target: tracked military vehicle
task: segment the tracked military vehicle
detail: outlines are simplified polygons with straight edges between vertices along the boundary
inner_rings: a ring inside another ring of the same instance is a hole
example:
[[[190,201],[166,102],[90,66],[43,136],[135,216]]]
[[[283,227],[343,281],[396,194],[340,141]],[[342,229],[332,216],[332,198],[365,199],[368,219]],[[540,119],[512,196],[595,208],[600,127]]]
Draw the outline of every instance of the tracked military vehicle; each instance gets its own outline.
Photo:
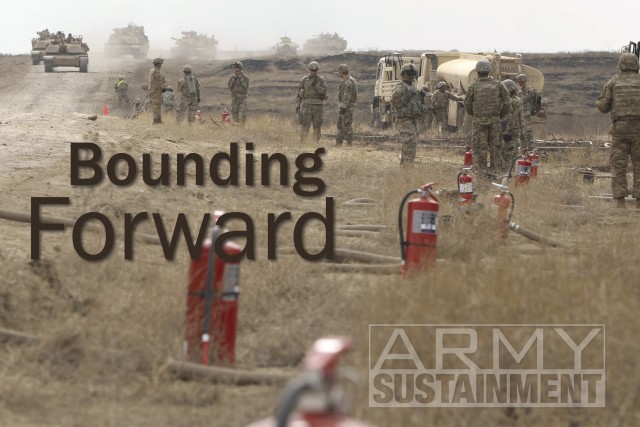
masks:
[[[82,36],[72,36],[71,34],[65,38],[63,34],[57,37],[50,45],[46,47],[43,59],[45,73],[52,72],[55,67],[78,67],[80,72],[88,72],[88,65],[89,61],[88,54],[89,48],[87,44],[83,42]]]
[[[275,49],[277,55],[282,56],[296,56],[297,52],[298,44],[292,41],[290,37],[285,36],[280,38],[280,42],[276,44]]]
[[[171,38],[177,42],[175,46],[171,48],[171,54],[172,58],[179,59],[199,58],[200,59],[215,59],[217,51],[218,42],[213,35],[209,37],[205,34],[199,34],[195,31],[181,31],[182,38],[178,39],[173,37]]]
[[[137,59],[142,59],[146,58],[149,47],[149,41],[144,32],[144,27],[129,23],[127,27],[119,28],[114,28],[113,31],[104,47],[104,51],[106,56],[111,58],[123,55],[131,55]]]
[[[331,54],[343,52],[347,47],[347,41],[336,33],[332,34],[328,33],[322,33],[306,41],[303,46],[303,50],[305,54]]]
[[[39,38],[32,38],[32,45],[31,56],[33,65],[39,65],[42,60],[44,56],[44,52],[46,48],[54,39],[54,35],[50,33],[48,29],[37,32]]]

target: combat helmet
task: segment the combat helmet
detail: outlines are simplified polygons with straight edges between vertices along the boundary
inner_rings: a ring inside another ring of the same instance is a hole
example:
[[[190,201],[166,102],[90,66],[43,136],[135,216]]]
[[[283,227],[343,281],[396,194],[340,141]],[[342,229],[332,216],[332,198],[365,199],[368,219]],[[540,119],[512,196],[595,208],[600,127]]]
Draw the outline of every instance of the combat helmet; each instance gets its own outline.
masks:
[[[234,63],[233,66],[235,68],[243,69],[244,66],[242,62],[238,61]]]
[[[491,66],[490,62],[485,60],[482,60],[477,62],[475,69],[478,74],[482,73],[489,74],[491,71]]]
[[[512,80],[511,79],[507,79],[502,82],[506,88],[509,93],[511,94],[516,91],[517,91],[517,87],[516,83]]]
[[[164,89],[166,89],[166,91],[173,91],[173,90],[172,86],[168,86]]]
[[[515,78],[515,82],[520,83],[526,83],[528,79],[526,75],[527,74],[520,74]]]
[[[190,65],[185,65],[183,68],[183,72],[186,74],[190,74],[192,73],[192,69]]]
[[[124,80],[124,76],[122,75],[121,75],[117,78],[120,80]]]
[[[153,60],[153,65],[159,65],[163,64],[163,58],[160,58],[158,57]]]
[[[319,69],[319,63],[315,61],[311,61],[308,65],[308,69],[314,71],[318,71]]]
[[[429,86],[427,85],[423,85],[421,89],[426,92],[430,92]]]
[[[621,71],[639,71],[639,63],[638,59],[634,54],[630,53],[623,53],[620,57],[618,67]]]
[[[350,70],[348,65],[346,64],[340,64],[338,67],[338,72],[341,73],[348,73]]]
[[[446,82],[442,81],[441,81],[437,83],[437,89],[439,89],[443,87],[446,87],[447,86]]]

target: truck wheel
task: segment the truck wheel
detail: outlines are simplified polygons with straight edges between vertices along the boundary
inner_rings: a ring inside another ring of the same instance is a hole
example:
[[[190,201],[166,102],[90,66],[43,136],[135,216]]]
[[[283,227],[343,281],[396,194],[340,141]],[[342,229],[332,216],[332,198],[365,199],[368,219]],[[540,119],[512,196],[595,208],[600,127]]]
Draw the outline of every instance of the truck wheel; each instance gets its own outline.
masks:
[[[88,58],[86,57],[80,57],[79,62],[79,71],[83,73],[86,73],[88,70]]]
[[[51,61],[45,61],[44,64],[44,69],[45,73],[52,72],[53,70],[53,62]]]

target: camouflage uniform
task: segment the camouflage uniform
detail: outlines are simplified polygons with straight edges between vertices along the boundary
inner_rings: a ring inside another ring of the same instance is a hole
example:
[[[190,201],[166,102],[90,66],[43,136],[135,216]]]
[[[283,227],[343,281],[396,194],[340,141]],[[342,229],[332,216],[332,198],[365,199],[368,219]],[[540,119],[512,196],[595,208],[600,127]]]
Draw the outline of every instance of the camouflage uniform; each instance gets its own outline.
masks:
[[[240,73],[236,75],[235,73],[228,79],[228,87],[230,91],[232,99],[231,102],[231,114],[234,122],[244,125],[246,121],[247,109],[247,98],[249,86],[249,79],[241,70]],[[237,62],[234,68],[242,70],[243,67],[241,63]]]
[[[127,115],[127,119],[137,119],[139,115],[139,114],[143,112],[143,107],[142,102],[138,97],[134,100],[132,112]]]
[[[472,145],[474,156],[474,164],[480,172],[489,170],[487,163],[487,151],[489,156],[491,170],[500,170],[502,166],[502,160],[500,132],[500,119],[504,118],[510,113],[511,103],[508,91],[501,82],[491,77],[480,77],[469,85],[464,104],[466,113],[472,116]],[[490,72],[490,64],[485,60],[478,63],[487,62]]]
[[[336,145],[341,145],[344,139],[350,146],[352,144],[353,134],[353,114],[357,99],[357,81],[347,73],[346,78],[343,77],[339,85],[339,93],[338,97],[339,103],[339,113],[337,125]],[[339,71],[343,69],[348,73],[349,69],[345,64],[339,66]]]
[[[596,105],[599,110],[604,113],[611,112],[612,124],[610,131],[612,142],[610,160],[612,172],[612,188],[613,198],[619,200],[620,207],[624,205],[624,199],[628,194],[627,179],[626,175],[629,157],[631,158],[633,173],[633,185],[632,196],[637,199],[637,207],[640,208],[640,76],[638,72],[638,61],[634,54],[628,53],[623,53],[620,59],[619,66],[621,72],[606,83]]]
[[[423,96],[423,110],[424,110],[422,127],[424,127],[424,132],[425,132],[431,129],[433,121],[434,112],[432,104],[432,95],[429,91],[427,86],[423,86],[424,95]]]
[[[531,125],[531,114],[536,96],[535,90],[524,82],[524,87],[520,88],[518,95],[522,103],[524,120],[521,134],[523,146],[528,150],[533,149],[533,137]]]
[[[321,127],[323,120],[323,103],[327,98],[327,89],[325,79],[318,74],[314,75],[310,73],[303,78],[299,85],[297,99],[297,110],[299,110],[301,127],[300,140],[301,143],[305,141],[309,132],[311,125],[313,125],[314,139],[319,142],[321,135]]]
[[[391,103],[395,119],[396,127],[399,133],[402,146],[401,164],[410,163],[414,161],[416,154],[417,138],[418,132],[417,125],[423,114],[423,109],[422,98],[418,89],[404,80],[395,86],[392,95]]]
[[[448,120],[449,100],[459,101],[463,100],[449,91],[441,89],[437,89],[431,97],[433,112],[436,122],[435,121],[436,128],[440,130],[440,132],[444,132],[448,131]],[[446,84],[440,87],[446,88]]]
[[[127,93],[128,89],[128,85],[124,79],[125,78],[120,78],[114,87],[116,94],[117,98],[118,108],[122,108],[122,103],[124,99],[127,107],[131,105],[130,100]]]
[[[142,85],[142,89],[144,90],[144,100],[143,98],[142,103],[144,110],[144,111],[148,111],[151,109],[152,101],[147,82]]]
[[[165,92],[162,97],[163,108],[163,112],[165,113],[169,113],[174,111],[175,106],[176,102],[175,95],[172,89],[173,88],[167,87]]]
[[[153,124],[162,123],[161,116],[162,94],[166,86],[165,79],[160,70],[160,68],[154,66],[150,73],[148,84],[152,102],[153,118]],[[162,64],[162,60],[157,57],[154,61],[154,65],[157,63]]]
[[[185,66],[183,70],[184,76],[178,81],[177,90],[181,97],[180,102],[176,110],[176,118],[179,123],[184,119],[185,112],[187,112],[188,123],[193,123],[195,120],[195,114],[198,109],[198,105],[200,101],[200,83],[196,76],[192,74],[191,68],[189,66]]]
[[[502,157],[503,167],[508,170],[517,155],[519,144],[520,146],[520,135],[524,122],[522,102],[521,102],[516,93],[513,93],[510,97],[511,112],[506,120],[504,131],[504,143],[502,149]]]

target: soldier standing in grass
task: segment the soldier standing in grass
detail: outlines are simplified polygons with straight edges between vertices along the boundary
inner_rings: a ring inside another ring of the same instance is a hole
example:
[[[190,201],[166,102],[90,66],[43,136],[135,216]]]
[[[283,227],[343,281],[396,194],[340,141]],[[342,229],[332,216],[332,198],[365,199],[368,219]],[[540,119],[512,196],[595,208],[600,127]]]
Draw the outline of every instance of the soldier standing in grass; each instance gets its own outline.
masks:
[[[129,107],[131,105],[130,100],[127,93],[128,91],[128,83],[124,80],[124,76],[118,76],[118,81],[115,85],[115,90],[117,98],[118,108],[122,108],[122,104],[123,100],[126,104],[126,107]]]
[[[249,86],[249,79],[243,72],[243,62],[234,62],[234,72],[228,81],[228,87],[231,93],[232,100],[231,103],[231,114],[234,122],[239,124],[244,127],[246,122],[247,108],[247,98]]]
[[[524,74],[520,74],[514,78],[519,88],[519,96],[523,105],[523,111],[524,121],[521,134],[523,147],[528,151],[533,149],[533,138],[531,126],[531,117],[534,107],[536,99],[536,93],[534,89],[526,84],[528,77]]]
[[[424,117],[422,125],[425,133],[431,129],[433,121],[433,116],[432,95],[427,85],[422,85],[423,95],[423,101],[424,111],[423,115]]]
[[[612,140],[610,159],[612,174],[612,192],[618,208],[625,209],[625,198],[628,194],[627,179],[627,171],[628,161],[630,156],[633,170],[633,186],[632,195],[636,200],[636,209],[640,209],[640,79],[638,58],[632,53],[622,53],[618,65],[620,73],[607,82],[601,94],[596,103],[597,108],[603,113],[611,112],[612,125],[610,129]]]
[[[423,106],[421,92],[413,84],[414,80],[417,76],[417,70],[413,64],[404,64],[401,70],[401,77],[402,81],[396,85],[392,93],[391,104],[396,125],[402,146],[402,150],[400,160],[401,165],[413,163],[416,155],[418,128],[418,121],[423,117]]]
[[[186,111],[189,125],[195,121],[195,116],[200,100],[200,83],[196,76],[192,73],[192,69],[190,65],[185,65],[183,68],[183,77],[178,81],[177,90],[181,97],[179,106],[176,110],[176,119],[180,123],[183,119]]]
[[[515,159],[517,155],[520,142],[520,135],[524,120],[522,103],[518,96],[518,89],[516,84],[512,79],[503,80],[503,83],[510,95],[511,112],[506,118],[501,121],[501,126],[503,134],[502,160],[504,169],[508,170]]]
[[[166,89],[165,78],[161,72],[161,67],[163,63],[163,58],[155,58],[153,61],[154,68],[150,72],[148,84],[152,102],[153,118],[153,124],[162,124],[161,116],[162,96]]]
[[[355,79],[349,75],[349,66],[345,64],[338,65],[338,72],[340,73],[341,81],[339,85],[339,113],[337,127],[336,145],[342,145],[344,139],[348,145],[352,145],[353,133],[353,114],[357,99],[357,83]]]
[[[299,85],[298,91],[296,112],[299,116],[301,126],[300,141],[301,143],[305,142],[312,124],[315,142],[319,142],[321,135],[321,128],[323,120],[323,103],[327,98],[327,89],[325,80],[322,76],[318,75],[319,65],[317,61],[311,61],[308,66],[309,73],[303,78]]]
[[[465,110],[472,118],[472,145],[474,157],[474,165],[479,172],[500,171],[502,167],[502,158],[500,132],[500,120],[506,118],[511,110],[511,103],[509,93],[503,84],[489,75],[491,71],[491,65],[487,60],[477,62],[475,69],[479,78],[470,84],[464,102]],[[487,153],[489,157],[490,167],[487,163]]]
[[[436,129],[439,129],[440,133],[444,133],[449,131],[448,122],[449,100],[460,101],[464,100],[447,90],[447,85],[443,80],[437,84],[437,89],[431,98],[432,106],[436,121]]]

